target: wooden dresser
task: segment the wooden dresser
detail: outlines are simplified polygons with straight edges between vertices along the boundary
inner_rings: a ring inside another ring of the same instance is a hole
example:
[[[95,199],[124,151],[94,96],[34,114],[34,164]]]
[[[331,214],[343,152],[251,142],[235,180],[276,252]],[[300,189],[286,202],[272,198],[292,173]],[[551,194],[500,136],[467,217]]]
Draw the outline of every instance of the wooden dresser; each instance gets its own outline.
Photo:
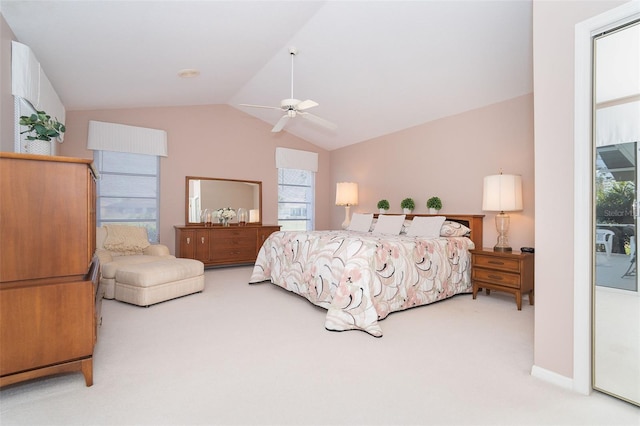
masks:
[[[0,386],[57,373],[80,371],[84,374],[86,385],[91,387],[93,380],[92,357],[100,319],[101,290],[99,286],[99,262],[94,258],[96,221],[95,202],[95,177],[90,160],[25,154],[0,153]]]
[[[276,225],[265,225],[249,224],[242,226],[234,224],[227,227],[216,224],[210,227],[200,226],[175,226],[176,257],[196,259],[201,261],[207,266],[221,266],[247,264],[251,264],[255,262],[259,250],[266,239],[271,233],[279,231],[280,227]]]
[[[521,310],[523,293],[528,295],[530,305],[534,305],[534,255],[530,253],[512,252],[495,252],[489,248],[471,250],[472,258],[473,299],[475,300],[479,289],[485,288],[488,295],[491,289],[510,293],[515,296],[517,309]]]

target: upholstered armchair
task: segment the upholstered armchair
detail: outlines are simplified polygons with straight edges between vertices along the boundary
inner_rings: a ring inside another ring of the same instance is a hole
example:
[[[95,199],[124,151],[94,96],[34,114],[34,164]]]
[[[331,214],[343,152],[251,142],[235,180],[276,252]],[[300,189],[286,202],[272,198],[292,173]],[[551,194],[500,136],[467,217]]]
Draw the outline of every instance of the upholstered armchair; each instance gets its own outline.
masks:
[[[115,293],[115,278],[118,268],[125,265],[129,265],[152,262],[165,259],[175,259],[175,256],[171,255],[167,246],[160,244],[149,244],[146,228],[137,226],[119,225],[105,225],[96,229],[96,255],[100,258],[101,272],[101,284],[104,289],[104,298],[113,300]]]

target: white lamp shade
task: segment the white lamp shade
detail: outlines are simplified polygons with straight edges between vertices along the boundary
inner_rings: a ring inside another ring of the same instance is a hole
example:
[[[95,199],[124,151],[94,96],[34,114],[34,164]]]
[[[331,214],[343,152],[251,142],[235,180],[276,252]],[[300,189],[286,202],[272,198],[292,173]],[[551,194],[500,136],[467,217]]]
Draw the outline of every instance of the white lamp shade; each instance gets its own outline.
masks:
[[[523,209],[521,176],[517,175],[509,175],[502,174],[484,177],[483,204],[482,209],[486,211],[515,211]]]
[[[358,188],[357,183],[349,182],[341,182],[337,183],[336,196],[336,205],[358,205]]]

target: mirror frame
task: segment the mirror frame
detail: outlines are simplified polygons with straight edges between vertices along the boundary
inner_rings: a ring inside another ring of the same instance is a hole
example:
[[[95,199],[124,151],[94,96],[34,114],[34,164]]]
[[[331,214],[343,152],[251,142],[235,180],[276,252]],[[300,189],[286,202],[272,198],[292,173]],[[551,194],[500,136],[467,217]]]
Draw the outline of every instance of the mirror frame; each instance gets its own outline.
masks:
[[[189,222],[189,195],[190,181],[193,180],[217,181],[230,182],[253,184],[258,185],[259,197],[259,221],[257,222],[247,223],[248,226],[253,225],[262,226],[262,181],[242,180],[234,179],[203,177],[193,176],[186,176],[185,181],[185,225],[190,226],[205,226],[200,222]]]

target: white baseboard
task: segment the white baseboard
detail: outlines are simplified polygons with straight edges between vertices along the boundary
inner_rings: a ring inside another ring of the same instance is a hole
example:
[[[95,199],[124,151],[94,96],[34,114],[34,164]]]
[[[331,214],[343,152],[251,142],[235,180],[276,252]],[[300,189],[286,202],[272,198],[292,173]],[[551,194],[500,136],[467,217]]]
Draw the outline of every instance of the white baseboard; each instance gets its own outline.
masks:
[[[566,377],[552,371],[534,365],[531,370],[531,374],[532,376],[568,390],[574,391],[588,395],[589,393],[584,393],[576,389],[575,388],[573,379]]]

